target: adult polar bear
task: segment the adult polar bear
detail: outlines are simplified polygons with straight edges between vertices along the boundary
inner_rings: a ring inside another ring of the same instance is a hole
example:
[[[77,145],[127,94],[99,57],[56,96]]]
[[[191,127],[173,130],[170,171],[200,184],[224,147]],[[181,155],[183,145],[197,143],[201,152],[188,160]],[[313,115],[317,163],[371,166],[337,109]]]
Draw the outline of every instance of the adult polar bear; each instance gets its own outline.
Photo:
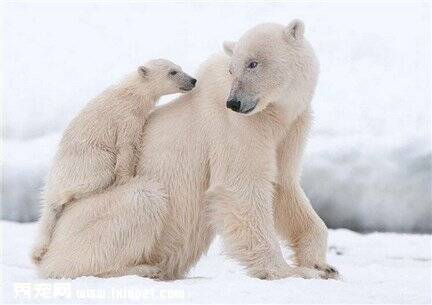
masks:
[[[216,55],[203,64],[198,74],[198,86],[194,91],[158,109],[151,115],[143,137],[142,153],[136,177],[124,185],[115,187],[103,193],[79,201],[65,209],[56,227],[51,245],[39,267],[42,276],[55,278],[87,275],[104,276],[118,276],[130,274],[165,279],[182,278],[208,248],[216,232],[222,236],[227,254],[244,265],[251,276],[266,279],[276,279],[288,277],[320,278],[337,277],[337,271],[326,263],[327,230],[325,225],[310,205],[299,183],[300,161],[311,118],[310,104],[317,81],[318,65],[312,49],[303,37],[304,27],[302,22],[295,20],[286,27],[276,24],[262,24],[246,32],[237,43],[224,43],[225,52],[231,56]],[[289,266],[282,256],[276,232],[292,247],[296,266]]]

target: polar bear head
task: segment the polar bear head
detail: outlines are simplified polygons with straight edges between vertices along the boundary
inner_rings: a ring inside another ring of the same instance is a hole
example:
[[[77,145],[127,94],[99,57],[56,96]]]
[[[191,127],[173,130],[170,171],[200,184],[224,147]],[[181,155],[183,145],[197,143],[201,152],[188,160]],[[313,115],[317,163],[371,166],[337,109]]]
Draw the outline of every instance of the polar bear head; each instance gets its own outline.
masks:
[[[231,57],[230,72],[232,79],[231,89],[227,103],[227,107],[239,113],[246,114],[256,113],[264,109],[271,103],[281,104],[289,108],[296,107],[296,113],[306,108],[312,97],[316,84],[318,73],[318,63],[311,47],[304,37],[304,23],[299,20],[294,20],[286,26],[271,23],[261,24],[249,30],[236,42],[223,42],[224,52]]]
[[[165,59],[153,59],[143,65],[138,67],[138,71],[140,82],[149,85],[143,87],[144,89],[149,88],[157,95],[164,95],[189,91],[193,89],[197,81],[192,77],[182,71],[181,67],[170,61]]]

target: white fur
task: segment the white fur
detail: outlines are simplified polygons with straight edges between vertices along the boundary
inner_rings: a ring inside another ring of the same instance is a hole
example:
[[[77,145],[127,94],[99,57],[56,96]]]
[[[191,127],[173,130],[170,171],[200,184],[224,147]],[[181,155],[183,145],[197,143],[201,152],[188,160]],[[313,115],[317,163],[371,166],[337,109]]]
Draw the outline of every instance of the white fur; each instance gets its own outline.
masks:
[[[227,254],[244,265],[251,276],[266,279],[275,279],[288,277],[321,278],[336,277],[337,273],[326,264],[327,228],[312,208],[300,185],[300,161],[311,119],[311,101],[317,81],[318,65],[312,49],[303,37],[302,28],[296,23],[285,27],[275,24],[262,24],[245,33],[232,50],[232,44],[224,45],[232,57],[216,54],[200,67],[197,89],[154,111],[149,118],[143,135],[141,155],[135,180],[81,200],[64,211],[56,228],[52,243],[39,267],[42,276],[57,278],[87,275],[112,276],[131,274],[169,279],[182,278],[209,247],[215,233],[219,233],[223,238]],[[227,109],[226,102],[231,92],[257,103],[255,109],[246,116]],[[289,266],[282,257],[277,234],[293,248],[296,266]],[[251,71],[246,68],[252,57],[259,61],[258,69]]]
[[[184,87],[192,78],[183,73],[179,67],[167,60],[159,59],[150,61],[130,75],[117,85],[109,88],[89,103],[68,126],[63,136],[51,170],[47,178],[42,200],[43,208],[40,223],[40,230],[39,239],[32,253],[33,261],[38,264],[48,248],[55,225],[64,205],[100,193],[113,184],[118,185],[123,184],[134,176],[138,159],[143,127],[156,102],[161,95],[182,92],[180,87]],[[169,75],[170,71],[178,71],[175,76]]]

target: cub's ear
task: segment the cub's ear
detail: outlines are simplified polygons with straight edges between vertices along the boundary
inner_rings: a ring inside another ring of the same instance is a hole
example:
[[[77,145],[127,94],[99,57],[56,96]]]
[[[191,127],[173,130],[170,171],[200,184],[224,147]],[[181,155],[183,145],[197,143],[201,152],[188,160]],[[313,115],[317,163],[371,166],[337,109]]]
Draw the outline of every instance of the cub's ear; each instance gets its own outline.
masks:
[[[137,70],[140,76],[145,78],[146,77],[148,76],[148,69],[144,66],[139,66]]]
[[[235,46],[236,43],[232,41],[226,41],[224,42],[223,43],[223,49],[225,53],[229,56],[232,56],[233,52],[233,50]]]
[[[305,28],[304,24],[301,20],[297,19],[295,19],[289,23],[284,30],[284,32],[285,36],[289,39],[296,39],[296,40],[304,38],[303,37]]]

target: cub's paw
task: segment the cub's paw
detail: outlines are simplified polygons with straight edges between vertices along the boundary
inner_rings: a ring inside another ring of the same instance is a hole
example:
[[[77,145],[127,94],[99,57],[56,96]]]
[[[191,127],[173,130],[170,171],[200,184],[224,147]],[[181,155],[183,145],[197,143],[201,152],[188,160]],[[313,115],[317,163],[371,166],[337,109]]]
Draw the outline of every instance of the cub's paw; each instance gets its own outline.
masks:
[[[48,245],[44,244],[41,244],[34,247],[31,253],[31,259],[35,265],[39,265],[41,262],[43,257],[46,253],[48,250]]]
[[[323,278],[330,279],[339,279],[340,277],[339,273],[337,270],[337,269],[330,265],[326,264],[314,264],[314,269],[317,270],[321,271],[325,273],[325,277]]]

